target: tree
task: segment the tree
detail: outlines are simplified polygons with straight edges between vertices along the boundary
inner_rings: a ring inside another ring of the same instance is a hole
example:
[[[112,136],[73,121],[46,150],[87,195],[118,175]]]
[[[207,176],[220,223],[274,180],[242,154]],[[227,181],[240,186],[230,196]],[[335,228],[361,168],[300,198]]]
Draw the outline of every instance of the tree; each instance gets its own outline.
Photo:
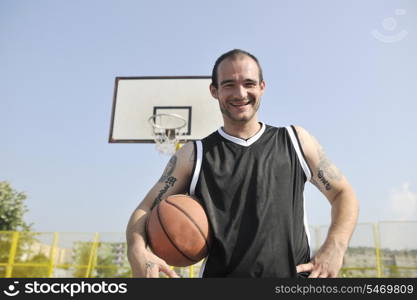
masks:
[[[48,268],[49,258],[44,254],[41,253],[37,254],[29,260],[24,261],[29,266],[23,265],[25,266],[15,266],[13,270],[12,277],[19,278],[44,278],[48,277]],[[34,264],[40,264],[44,266],[31,266],[32,262]]]
[[[100,242],[97,253],[97,261],[94,272],[94,277],[99,278],[111,278],[120,277],[118,278],[130,277],[130,267],[127,260],[126,253],[126,243],[122,242]]]
[[[9,183],[5,181],[0,181],[0,231],[10,231],[0,234],[0,262],[7,262],[12,248],[13,243],[12,241],[13,237],[11,231],[23,231],[27,232],[31,230],[32,225],[25,222],[23,218],[24,215],[28,210],[24,203],[26,196],[23,192],[19,192],[13,189]],[[26,249],[29,249],[31,244],[36,241],[31,234],[26,234],[19,237],[18,243],[16,248],[15,255],[13,262],[21,262],[24,256]],[[0,276],[6,273],[5,272],[6,267],[2,266],[0,269]]]
[[[19,192],[13,189],[8,182],[4,181],[0,181],[0,231],[30,231],[32,224],[28,224],[24,221],[23,216],[28,210],[24,202],[27,197],[23,192]]]
[[[92,254],[94,242],[87,242],[79,241],[74,243],[73,250],[74,251],[73,256],[75,267],[73,275],[76,278],[84,278],[89,276],[91,274],[87,274],[87,270],[91,262],[89,261],[95,257],[91,256],[95,254],[93,252]]]
[[[76,278],[81,278],[86,277],[87,269],[90,263],[92,268],[87,276],[97,278],[130,277],[130,268],[127,261],[125,251],[126,243],[99,242],[94,246],[95,242],[86,242],[80,241],[75,243],[73,247],[74,251],[73,256],[75,267],[73,275]]]

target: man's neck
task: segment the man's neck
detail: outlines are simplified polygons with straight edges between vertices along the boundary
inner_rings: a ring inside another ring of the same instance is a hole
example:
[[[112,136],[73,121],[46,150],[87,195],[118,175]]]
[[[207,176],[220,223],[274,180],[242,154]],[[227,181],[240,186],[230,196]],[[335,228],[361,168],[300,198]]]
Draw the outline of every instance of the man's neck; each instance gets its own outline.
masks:
[[[256,117],[253,118],[253,119],[247,122],[226,122],[225,120],[223,130],[228,134],[235,137],[246,140],[252,137],[258,133],[262,126],[258,121]]]

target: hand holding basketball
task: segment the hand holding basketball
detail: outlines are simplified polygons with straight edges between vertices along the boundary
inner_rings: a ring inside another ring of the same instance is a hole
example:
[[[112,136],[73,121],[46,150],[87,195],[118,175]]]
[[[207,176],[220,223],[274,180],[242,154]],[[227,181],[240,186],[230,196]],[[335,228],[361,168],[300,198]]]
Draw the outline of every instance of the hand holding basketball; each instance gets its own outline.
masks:
[[[132,273],[133,277],[146,278],[159,278],[159,273],[161,272],[165,273],[168,277],[175,278],[179,277],[174,270],[170,269],[167,263],[160,258],[155,255],[149,248],[140,247],[138,248],[128,250],[128,255],[129,261],[132,267]]]
[[[181,267],[188,266],[196,263],[208,255],[209,248],[211,243],[211,233],[207,217],[203,208],[199,202],[190,196],[184,195],[173,195],[168,197],[152,210],[148,218],[146,226],[146,232],[149,244],[154,253],[159,257],[166,261],[168,265]]]

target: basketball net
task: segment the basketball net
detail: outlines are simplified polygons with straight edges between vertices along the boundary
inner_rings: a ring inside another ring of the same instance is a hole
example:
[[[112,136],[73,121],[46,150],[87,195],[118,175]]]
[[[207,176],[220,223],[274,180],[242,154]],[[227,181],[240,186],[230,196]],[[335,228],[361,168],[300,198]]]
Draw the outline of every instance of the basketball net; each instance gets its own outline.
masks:
[[[185,134],[185,128],[187,123],[185,119],[178,115],[174,114],[155,114],[148,119],[148,121],[152,127],[152,132],[156,147],[159,152],[163,154],[172,155],[181,147],[180,140]]]

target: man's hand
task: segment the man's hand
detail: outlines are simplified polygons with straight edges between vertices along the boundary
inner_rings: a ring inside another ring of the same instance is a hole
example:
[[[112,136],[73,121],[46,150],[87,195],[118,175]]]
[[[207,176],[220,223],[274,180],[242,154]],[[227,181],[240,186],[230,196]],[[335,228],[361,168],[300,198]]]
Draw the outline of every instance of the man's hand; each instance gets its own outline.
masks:
[[[355,227],[357,220],[359,208],[359,203],[352,188],[347,179],[333,163],[328,158],[319,142],[302,127],[295,126],[305,156],[312,173],[311,181],[323,194],[329,201],[331,205],[331,223],[326,240],[313,259],[308,263],[297,266],[297,272],[311,272],[309,278],[324,278],[337,276],[343,262],[343,257]]]
[[[132,273],[133,277],[148,278],[159,278],[159,272],[165,273],[168,277],[173,278],[179,278],[176,272],[170,268],[166,262],[152,253],[152,252],[149,248],[137,247],[132,246],[128,250],[128,258],[132,268]]]
[[[173,155],[168,163],[162,176],[152,188],[138,207],[134,211],[131,216],[126,229],[126,237],[128,248],[128,257],[132,270],[133,277],[137,277],[152,278],[159,277],[159,272],[163,272],[170,277],[179,277],[174,271],[170,269],[166,262],[154,254],[149,247],[146,246],[146,219],[152,208],[158,205],[162,199],[171,195],[185,193],[188,185],[191,179],[194,163],[194,144],[190,142],[186,144]],[[167,181],[170,182],[167,189]]]
[[[344,247],[337,246],[336,243],[325,243],[319,250],[310,262],[305,264],[301,264],[296,267],[297,273],[304,272],[310,272],[309,278],[333,278],[337,276],[342,266],[343,262],[343,257],[345,252]]]

